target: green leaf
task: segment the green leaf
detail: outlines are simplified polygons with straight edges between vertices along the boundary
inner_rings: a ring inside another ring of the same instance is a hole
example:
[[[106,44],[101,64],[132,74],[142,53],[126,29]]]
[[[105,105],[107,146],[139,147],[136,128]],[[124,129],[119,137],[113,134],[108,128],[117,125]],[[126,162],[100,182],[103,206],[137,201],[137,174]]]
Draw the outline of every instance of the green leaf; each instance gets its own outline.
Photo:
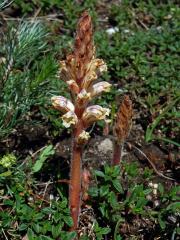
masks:
[[[160,225],[161,229],[165,229],[166,225],[165,221],[162,219],[162,215],[160,213],[158,216],[158,221]]]
[[[101,177],[103,177],[104,179],[105,175],[102,171],[96,170],[92,171],[94,172],[96,176]]]
[[[73,226],[73,221],[72,217],[68,216],[63,216],[63,219],[68,226],[71,227]]]
[[[35,235],[33,231],[31,230],[33,229],[28,228],[27,234],[28,238],[28,240],[35,240]]]
[[[174,212],[180,211],[180,202],[174,202],[176,203],[172,203],[167,206],[166,210],[170,210]]]
[[[55,151],[53,147],[53,145],[50,145],[48,146],[43,150],[38,159],[32,168],[33,172],[35,173],[40,171],[45,161],[49,156],[54,155]]]
[[[7,171],[0,174],[0,177],[7,177],[13,174],[12,173],[10,170]]]
[[[97,187],[90,187],[88,191],[89,195],[93,197],[98,197],[99,191]]]
[[[61,240],[75,240],[77,235],[76,232],[62,232],[61,235]]]
[[[44,235],[40,236],[40,240],[54,240],[54,239],[47,236],[42,236]],[[38,240],[39,238],[39,237],[35,239],[33,240]]]
[[[123,189],[119,179],[114,179],[116,180],[113,180],[112,184],[113,182],[113,185],[119,193],[123,193]]]
[[[35,223],[32,224],[33,229],[36,233],[40,233],[41,229],[40,225]]]
[[[100,191],[100,197],[102,197],[106,196],[109,192],[109,185],[105,185],[105,186],[100,187],[99,193]]]
[[[28,225],[24,223],[23,223],[19,225],[18,229],[19,231],[23,231],[27,229]]]
[[[100,233],[104,235],[105,235],[111,232],[111,229],[107,227],[103,228],[101,228]]]
[[[108,196],[108,200],[112,208],[117,208],[119,205],[119,203],[118,203],[116,194],[114,192],[110,192]]]
[[[57,225],[57,226],[52,225],[52,229],[51,232],[52,230],[53,239],[57,239],[55,238],[60,237],[60,235],[62,228],[61,227]]]

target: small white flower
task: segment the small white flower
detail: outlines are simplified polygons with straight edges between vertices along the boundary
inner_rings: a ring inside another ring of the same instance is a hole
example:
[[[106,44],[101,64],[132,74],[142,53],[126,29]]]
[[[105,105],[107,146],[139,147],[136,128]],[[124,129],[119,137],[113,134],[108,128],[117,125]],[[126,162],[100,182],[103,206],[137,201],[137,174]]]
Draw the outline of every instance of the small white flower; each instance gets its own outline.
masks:
[[[88,141],[90,137],[89,133],[84,130],[83,130],[78,137],[77,142],[79,144],[84,144],[88,142],[86,141]]]
[[[75,113],[71,111],[68,112],[62,116],[63,124],[66,128],[70,127],[71,125],[75,125],[78,121],[78,119]]]

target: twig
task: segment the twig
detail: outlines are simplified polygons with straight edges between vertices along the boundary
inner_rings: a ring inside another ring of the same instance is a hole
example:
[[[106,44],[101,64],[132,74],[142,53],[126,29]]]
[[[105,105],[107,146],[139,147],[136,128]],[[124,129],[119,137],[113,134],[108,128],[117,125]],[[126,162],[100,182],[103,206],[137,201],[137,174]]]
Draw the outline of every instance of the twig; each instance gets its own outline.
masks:
[[[175,179],[165,176],[165,175],[158,171],[154,163],[149,159],[145,153],[135,146],[136,145],[131,144],[133,148],[135,148],[138,152],[139,150],[139,153],[145,157],[148,161],[157,175],[161,177],[172,181],[177,181]]]
[[[23,18],[24,21],[28,21],[39,20],[41,21],[46,20],[53,21],[57,21],[61,23],[64,21],[58,18],[58,17],[62,15],[56,14],[51,14],[49,15],[41,16],[34,18],[34,16],[32,17]],[[6,21],[22,21],[22,18],[18,18],[8,17],[3,16],[3,19]]]
[[[42,199],[43,197],[43,201],[48,187],[49,186],[49,182],[47,182],[45,186],[45,188],[43,194],[43,195]],[[41,209],[42,205],[42,201],[39,206]]]
[[[0,10],[2,10],[6,8],[12,4],[14,0],[11,1],[8,3],[8,0],[7,1],[4,1],[4,3],[3,4],[6,4],[2,7],[2,9],[0,9]],[[7,3],[6,2],[7,2]]]
[[[60,180],[49,182],[48,181],[49,185],[51,184],[58,183],[65,183],[69,184],[69,180],[65,179],[61,180]],[[38,183],[34,185],[39,186],[40,186],[48,184],[46,183],[48,182],[44,183]]]
[[[149,30],[149,28],[138,18],[135,19],[140,23],[140,25],[146,29],[147,30]]]
[[[8,240],[8,239],[5,233],[3,227],[2,229],[3,235],[4,235],[6,240]]]

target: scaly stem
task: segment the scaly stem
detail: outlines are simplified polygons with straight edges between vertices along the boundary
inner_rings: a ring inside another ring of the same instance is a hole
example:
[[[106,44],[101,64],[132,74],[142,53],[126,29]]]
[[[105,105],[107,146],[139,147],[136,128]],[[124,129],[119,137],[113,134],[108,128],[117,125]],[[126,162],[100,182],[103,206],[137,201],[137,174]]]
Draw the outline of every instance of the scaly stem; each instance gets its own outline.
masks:
[[[115,141],[114,143],[113,158],[112,164],[115,166],[115,165],[119,165],[121,160],[121,155],[122,147],[120,143],[119,145],[119,143]]]
[[[73,136],[73,148],[71,164],[70,182],[69,191],[69,204],[72,218],[74,223],[70,231],[76,230],[78,226],[78,219],[80,210],[81,202],[81,184],[82,168],[81,164],[82,150],[82,146],[80,146],[76,143],[76,139],[79,134],[81,131],[82,127],[80,121],[77,125],[77,127],[74,131]]]

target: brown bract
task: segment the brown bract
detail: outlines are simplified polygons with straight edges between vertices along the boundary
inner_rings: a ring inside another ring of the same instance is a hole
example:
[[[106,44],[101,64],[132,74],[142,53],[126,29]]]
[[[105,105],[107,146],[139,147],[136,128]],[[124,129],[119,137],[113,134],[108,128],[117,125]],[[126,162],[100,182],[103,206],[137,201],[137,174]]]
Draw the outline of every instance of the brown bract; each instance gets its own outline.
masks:
[[[125,95],[124,99],[123,99],[122,103],[119,108],[115,122],[113,131],[114,133],[115,138],[116,136],[116,141],[120,144],[122,144],[128,136],[131,128],[132,122],[133,111],[132,107],[132,103],[128,95]]]

